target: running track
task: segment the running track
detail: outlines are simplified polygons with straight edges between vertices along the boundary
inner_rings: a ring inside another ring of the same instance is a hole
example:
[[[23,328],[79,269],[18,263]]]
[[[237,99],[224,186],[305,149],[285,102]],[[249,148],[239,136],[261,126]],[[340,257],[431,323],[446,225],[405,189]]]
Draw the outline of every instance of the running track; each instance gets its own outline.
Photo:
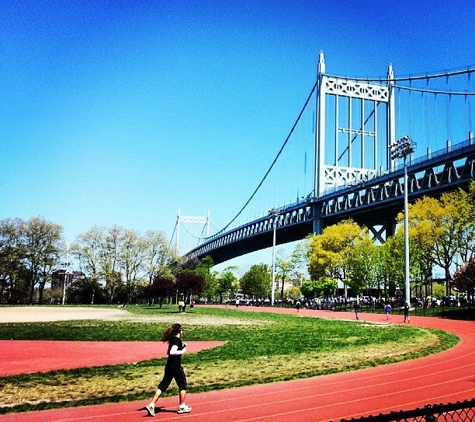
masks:
[[[161,399],[158,404],[165,408],[153,419],[159,421],[176,421],[181,420],[207,422],[270,421],[274,422],[313,421],[338,421],[342,418],[349,418],[372,414],[386,413],[393,410],[405,410],[430,404],[451,402],[475,398],[475,322],[457,321],[434,318],[412,317],[411,325],[436,328],[455,333],[461,340],[457,346],[439,354],[415,360],[345,373],[292,381],[198,394],[189,394],[187,402],[194,408],[191,414],[176,415],[177,398],[173,397]],[[125,422],[151,420],[142,409],[146,402],[123,403],[0,416],[0,422],[45,422],[93,421],[110,422]],[[354,313],[339,313],[328,311],[317,311],[301,310],[299,314],[320,317],[354,319]],[[360,314],[360,321],[386,322],[385,315],[371,314]],[[392,314],[391,323],[402,323],[402,316]],[[270,312],[297,312],[289,309],[266,309]],[[242,308],[248,310],[265,311],[265,308]]]

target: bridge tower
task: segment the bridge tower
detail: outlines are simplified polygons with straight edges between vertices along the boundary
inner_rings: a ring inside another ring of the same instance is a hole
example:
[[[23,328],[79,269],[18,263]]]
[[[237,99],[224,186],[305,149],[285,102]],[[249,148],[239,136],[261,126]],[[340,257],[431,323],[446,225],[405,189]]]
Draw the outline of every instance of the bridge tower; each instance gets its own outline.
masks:
[[[388,172],[395,163],[391,160],[389,146],[396,140],[394,75],[392,65],[388,66],[387,79],[382,81],[374,81],[330,75],[326,73],[324,54],[320,51],[318,64],[316,106],[315,157],[314,194],[316,198],[336,189],[362,184],[374,177]],[[320,221],[317,217],[314,223],[314,233],[321,233]]]
[[[187,249],[185,248],[180,248],[181,236],[181,228],[185,228],[184,224],[190,224],[202,226],[202,229],[206,230],[205,234],[201,233],[198,235],[196,235],[187,230],[191,237],[195,237],[197,241],[201,240],[204,237],[208,238],[210,235],[210,214],[209,209],[206,216],[182,216],[179,208],[177,214],[177,218],[175,234],[176,234],[175,243],[175,248],[177,252],[180,252],[180,249]]]

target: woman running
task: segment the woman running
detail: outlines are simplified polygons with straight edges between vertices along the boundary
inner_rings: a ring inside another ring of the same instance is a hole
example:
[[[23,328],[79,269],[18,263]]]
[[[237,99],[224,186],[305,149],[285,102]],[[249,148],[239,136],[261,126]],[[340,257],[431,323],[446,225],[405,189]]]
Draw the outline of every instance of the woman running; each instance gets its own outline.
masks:
[[[182,343],[181,336],[184,330],[180,324],[174,324],[164,332],[161,340],[164,342],[168,342],[168,349],[167,353],[168,357],[164,372],[164,376],[159,384],[153,400],[145,407],[150,416],[155,416],[155,405],[160,397],[168,388],[172,380],[175,379],[179,389],[179,405],[177,413],[189,413],[192,409],[191,407],[186,405],[185,401],[187,386],[187,382],[185,374],[181,364],[181,355],[186,352],[186,343]]]

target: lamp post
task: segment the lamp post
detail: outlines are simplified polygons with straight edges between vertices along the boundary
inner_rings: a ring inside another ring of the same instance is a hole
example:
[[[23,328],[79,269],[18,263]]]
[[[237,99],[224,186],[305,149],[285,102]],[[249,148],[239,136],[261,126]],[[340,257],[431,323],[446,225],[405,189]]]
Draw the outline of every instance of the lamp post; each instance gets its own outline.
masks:
[[[273,238],[272,261],[272,270],[271,291],[271,306],[274,306],[275,288],[275,262],[276,236],[277,220],[279,215],[278,211],[274,208],[272,208],[272,209],[268,211],[268,215],[272,220],[273,218]]]
[[[415,142],[407,135],[391,144],[391,158],[394,160],[400,158],[404,158],[404,239],[405,261],[405,301],[410,307],[410,279],[409,275],[410,271],[409,266],[409,244],[408,221],[408,186],[407,163],[407,156],[413,153],[415,149]]]
[[[62,267],[63,265],[65,268],[64,276],[63,280],[63,284],[62,299],[61,304],[63,305],[65,304],[66,290],[66,284],[68,277],[68,266],[71,264],[68,262],[69,256],[69,244],[67,247],[66,260],[66,262],[62,263]]]

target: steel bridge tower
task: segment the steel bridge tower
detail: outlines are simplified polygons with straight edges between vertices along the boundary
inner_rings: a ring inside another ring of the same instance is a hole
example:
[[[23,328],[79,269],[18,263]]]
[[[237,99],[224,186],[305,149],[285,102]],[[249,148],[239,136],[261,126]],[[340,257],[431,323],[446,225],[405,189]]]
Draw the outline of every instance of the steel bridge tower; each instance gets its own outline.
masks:
[[[178,253],[180,248],[181,234],[181,228],[184,223],[204,226],[205,230],[206,230],[205,235],[207,239],[210,235],[210,213],[208,209],[206,216],[185,216],[181,215],[180,209],[178,209],[177,214],[176,230],[175,231],[176,235],[175,242],[175,248]],[[203,233],[201,235],[198,239],[202,237]]]
[[[315,159],[314,194],[316,198],[341,187],[363,184],[375,176],[384,174],[395,165],[391,159],[389,146],[396,140],[394,75],[392,65],[388,66],[387,79],[378,83],[360,79],[339,77],[326,74],[324,54],[320,51],[318,65],[316,106]],[[316,219],[314,225],[314,233],[321,233],[320,220]]]

